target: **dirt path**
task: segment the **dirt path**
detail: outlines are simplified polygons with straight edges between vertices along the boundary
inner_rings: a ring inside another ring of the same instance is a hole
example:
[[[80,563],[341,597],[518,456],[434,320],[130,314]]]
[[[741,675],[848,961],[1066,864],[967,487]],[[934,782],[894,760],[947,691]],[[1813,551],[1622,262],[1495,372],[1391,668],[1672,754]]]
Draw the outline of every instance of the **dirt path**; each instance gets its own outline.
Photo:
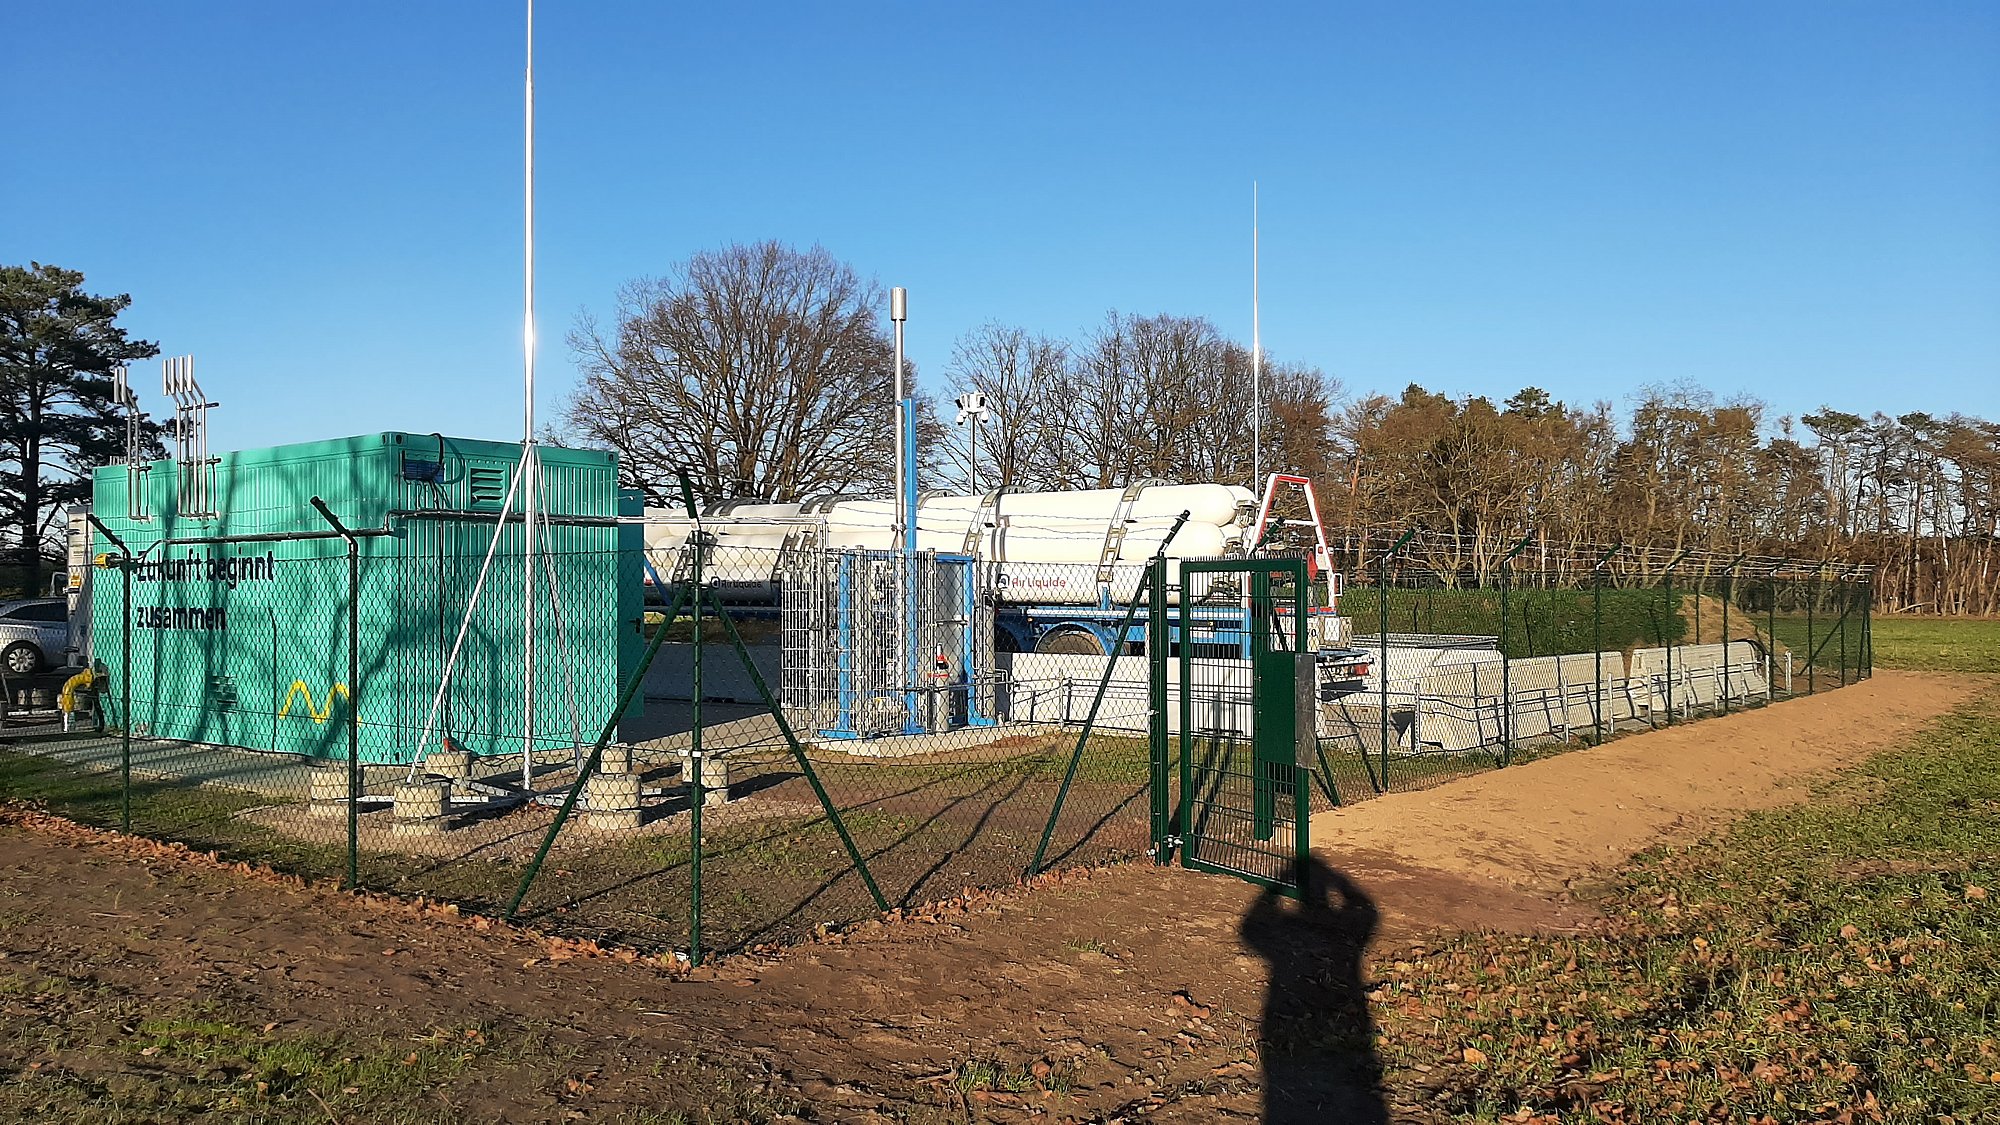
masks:
[[[0,1071],[23,1098],[62,1075],[102,1085],[137,1074],[168,1082],[171,1056],[142,1057],[130,1023],[90,1012],[206,1005],[266,1033],[433,1040],[437,1033],[533,1047],[478,1058],[425,1095],[469,1121],[623,1120],[659,1110],[709,1108],[721,1119],[895,1122],[1072,1121],[1248,1122],[1265,1119],[1259,1038],[1292,1025],[1319,1050],[1367,1023],[1367,956],[1398,956],[1433,925],[1530,929],[1575,921],[1547,892],[1668,832],[1692,831],[1726,808],[1754,808],[1797,796],[1796,780],[1887,746],[1978,688],[1979,680],[1883,673],[1870,685],[1672,732],[1652,734],[1315,819],[1327,851],[1358,884],[1330,915],[1302,917],[1230,879],[1133,865],[955,905],[765,960],[737,959],[691,980],[608,956],[580,956],[527,934],[259,878],[150,844],[72,829],[0,826],[0,978],[60,981],[81,997],[58,1037],[41,1032],[50,1015],[0,993]],[[1289,1094],[1322,1107],[1365,1103],[1369,1076],[1354,1054],[1272,1054]],[[1380,1114],[1321,1109],[1301,1120],[1383,1120]],[[1415,1107],[1424,1092],[1403,1089],[1392,1100]],[[218,1081],[212,1073],[189,1073],[190,1087]],[[348,1120],[335,1089],[327,1114]]]
[[[1337,866],[1385,864],[1545,892],[1558,891],[1658,842],[1694,837],[1744,812],[1804,799],[1811,779],[1885,750],[1980,689],[1983,679],[1945,674],[1883,671],[1864,682],[1837,691],[1613,741],[1604,746],[1470,777],[1434,789],[1387,796],[1313,817],[1314,848]]]

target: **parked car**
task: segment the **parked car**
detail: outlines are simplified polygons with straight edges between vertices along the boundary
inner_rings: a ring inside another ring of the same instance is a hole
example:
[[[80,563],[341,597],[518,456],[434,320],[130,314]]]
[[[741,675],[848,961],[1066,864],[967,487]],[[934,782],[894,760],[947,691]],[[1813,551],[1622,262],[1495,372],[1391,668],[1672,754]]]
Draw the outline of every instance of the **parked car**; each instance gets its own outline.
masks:
[[[71,644],[71,630],[67,604],[64,599],[33,599],[0,602],[0,671],[16,675],[29,675],[61,664]]]

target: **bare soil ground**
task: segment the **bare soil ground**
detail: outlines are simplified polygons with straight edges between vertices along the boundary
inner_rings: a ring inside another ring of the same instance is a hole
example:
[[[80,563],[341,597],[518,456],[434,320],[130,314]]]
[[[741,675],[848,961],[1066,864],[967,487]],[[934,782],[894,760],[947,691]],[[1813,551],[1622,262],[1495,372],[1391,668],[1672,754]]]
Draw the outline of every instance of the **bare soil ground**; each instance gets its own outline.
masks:
[[[771,957],[738,957],[694,973],[382,899],[360,899],[214,863],[182,851],[14,813],[0,828],[0,1031],[1,1110],[50,1120],[317,1119],[518,1121],[583,1120],[846,1121],[1311,1121],[1423,1119],[1424,1089],[1393,1090],[1382,1108],[1367,1070],[1304,1066],[1295,1049],[1366,1034],[1375,969],[1439,927],[1531,933],[1574,928],[1590,918],[1562,889],[1663,838],[1698,833],[1736,811],[1797,799],[1805,779],[1884,749],[1977,690],[1974,678],[1886,672],[1855,688],[1611,744],[1313,818],[1319,849],[1338,870],[1330,909],[1301,912],[1229,879],[1135,865],[1051,879],[1031,890],[963,898]],[[217,1026],[270,1044],[343,1043],[333,1079],[285,1081],[213,1046]],[[378,1054],[410,1077],[398,1086],[366,1069]]]
[[[1316,849],[1343,865],[1384,852],[1404,864],[1500,884],[1554,891],[1589,877],[1656,843],[1698,835],[1744,811],[1803,800],[1813,775],[1854,763],[1896,743],[1979,690],[1979,679],[1884,670],[1863,683],[1801,700],[1617,740],[1588,752],[1566,754],[1480,775],[1429,792],[1416,799],[1393,796],[1313,817],[1312,838]]]

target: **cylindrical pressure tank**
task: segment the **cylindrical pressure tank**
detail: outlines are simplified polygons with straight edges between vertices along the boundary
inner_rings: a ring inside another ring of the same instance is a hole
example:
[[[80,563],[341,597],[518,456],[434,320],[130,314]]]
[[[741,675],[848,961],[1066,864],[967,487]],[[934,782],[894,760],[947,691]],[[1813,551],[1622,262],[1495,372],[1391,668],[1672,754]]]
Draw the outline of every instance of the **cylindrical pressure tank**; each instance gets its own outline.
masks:
[[[1243,547],[1254,512],[1254,498],[1248,489],[1216,483],[1052,492],[926,496],[919,503],[915,546],[919,551],[972,554],[995,567],[992,580],[1003,603],[1093,604],[1102,596],[1096,567],[1107,561],[1117,566],[1111,593],[1114,599],[1129,597],[1139,580],[1137,566],[1155,554],[1176,518],[1186,511],[1187,521],[1168,547],[1169,559],[1214,557]],[[717,542],[708,567],[718,581],[746,587],[775,581],[781,547],[808,532],[822,535],[825,547],[886,551],[895,548],[895,505],[889,500],[843,500],[809,505],[745,504],[724,506],[702,521]],[[645,541],[659,566],[667,553],[685,542],[690,527],[684,517],[670,510],[650,509]]]

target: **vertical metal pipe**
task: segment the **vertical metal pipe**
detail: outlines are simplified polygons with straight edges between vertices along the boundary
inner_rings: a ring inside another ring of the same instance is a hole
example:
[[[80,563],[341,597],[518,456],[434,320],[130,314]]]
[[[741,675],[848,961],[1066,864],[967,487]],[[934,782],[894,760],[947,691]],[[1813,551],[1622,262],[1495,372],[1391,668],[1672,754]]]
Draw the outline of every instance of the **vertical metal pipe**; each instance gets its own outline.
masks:
[[[913,406],[906,380],[904,335],[907,316],[907,291],[900,286],[891,290],[891,315],[894,332],[894,390],[896,401],[896,483],[899,540],[897,545],[906,561],[914,557],[918,539],[917,483],[914,468],[916,459]]]
[[[891,316],[894,334],[894,389],[897,413],[896,472],[897,545],[899,560],[898,662],[904,682],[904,733],[918,733],[922,728],[918,712],[919,616],[916,559],[919,519],[917,490],[915,409],[905,378],[904,349],[904,328],[907,317],[907,290],[901,286],[891,289]]]
[[[535,444],[530,440],[524,444],[520,465],[523,475],[523,569],[522,573],[523,661],[522,705],[523,709],[523,756],[521,784],[524,791],[533,791],[533,759],[536,737],[536,714],[538,701],[536,696],[535,575],[536,528],[537,524],[539,460]],[[504,522],[496,531],[497,536],[504,527]]]

